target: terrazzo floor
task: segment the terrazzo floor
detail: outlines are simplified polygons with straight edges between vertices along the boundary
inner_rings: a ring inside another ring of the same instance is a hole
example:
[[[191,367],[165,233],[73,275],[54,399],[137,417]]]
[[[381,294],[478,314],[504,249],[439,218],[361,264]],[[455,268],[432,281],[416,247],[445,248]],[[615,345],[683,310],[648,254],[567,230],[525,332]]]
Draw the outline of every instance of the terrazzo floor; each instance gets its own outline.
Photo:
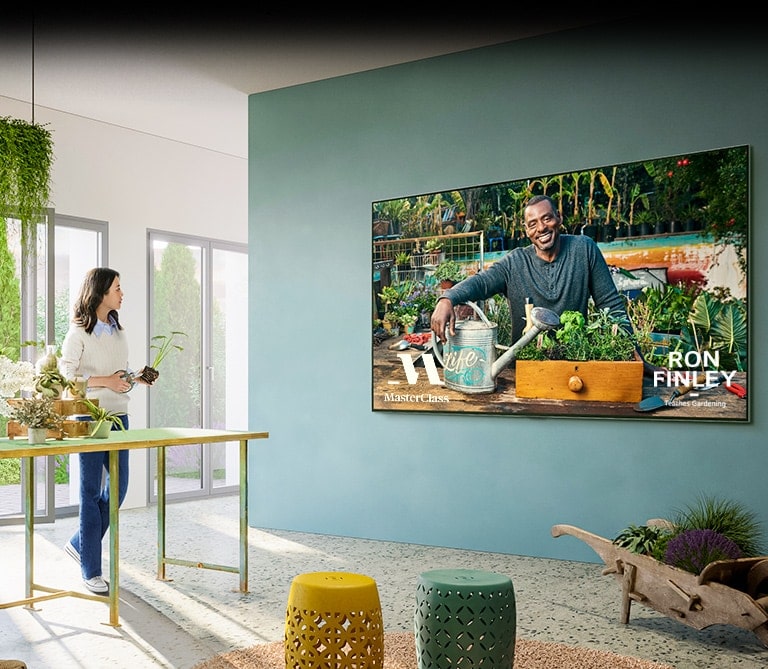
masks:
[[[238,574],[169,565],[166,575],[171,581],[157,580],[156,545],[156,508],[124,509],[120,515],[120,627],[109,626],[108,606],[100,602],[65,597],[37,603],[35,610],[19,607],[0,609],[0,658],[25,660],[29,669],[119,667],[168,667],[186,669],[218,653],[282,638],[285,606],[291,581],[296,574],[312,571],[348,571],[367,574],[377,581],[386,631],[412,630],[416,579],[422,571],[439,568],[471,568],[499,572],[511,577],[516,593],[518,637],[586,646],[671,664],[678,669],[765,669],[768,665],[768,651],[752,633],[720,624],[699,632],[635,603],[628,626],[618,622],[620,589],[613,577],[601,576],[602,564],[573,562],[283,531],[249,529],[249,593],[238,592]],[[166,545],[168,557],[238,565],[238,500],[236,495],[170,504],[167,509]],[[35,582],[80,591],[79,566],[60,549],[77,524],[73,517],[35,528]],[[24,527],[4,526],[0,528],[0,603],[23,598]]]

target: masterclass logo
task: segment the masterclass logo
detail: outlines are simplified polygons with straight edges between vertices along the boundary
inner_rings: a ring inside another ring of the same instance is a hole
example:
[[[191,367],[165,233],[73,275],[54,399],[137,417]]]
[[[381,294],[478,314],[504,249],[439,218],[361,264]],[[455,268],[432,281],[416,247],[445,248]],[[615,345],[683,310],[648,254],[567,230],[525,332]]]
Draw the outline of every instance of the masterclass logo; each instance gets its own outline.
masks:
[[[441,386],[445,385],[443,380],[441,380],[432,354],[428,353],[424,353],[421,357],[422,358],[428,379],[431,385]],[[402,362],[408,383],[412,385],[417,384],[419,377],[419,373],[416,369],[412,357],[406,353],[398,353],[398,356]],[[387,382],[392,385],[398,385],[399,381],[391,381]]]

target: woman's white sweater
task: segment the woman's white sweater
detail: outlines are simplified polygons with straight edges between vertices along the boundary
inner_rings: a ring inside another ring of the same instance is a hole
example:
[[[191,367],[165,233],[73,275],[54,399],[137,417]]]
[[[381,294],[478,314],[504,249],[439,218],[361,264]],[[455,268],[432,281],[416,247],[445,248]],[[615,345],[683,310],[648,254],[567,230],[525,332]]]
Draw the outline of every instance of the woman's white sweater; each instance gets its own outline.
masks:
[[[60,361],[60,371],[67,379],[72,380],[77,376],[88,378],[92,376],[108,376],[119,370],[128,369],[128,346],[125,331],[114,328],[112,334],[103,333],[99,335],[88,334],[82,326],[73,325],[69,328],[62,345],[62,353]],[[86,395],[90,398],[98,398],[100,406],[110,411],[127,414],[129,399],[128,393],[119,393],[105,387],[89,388]]]

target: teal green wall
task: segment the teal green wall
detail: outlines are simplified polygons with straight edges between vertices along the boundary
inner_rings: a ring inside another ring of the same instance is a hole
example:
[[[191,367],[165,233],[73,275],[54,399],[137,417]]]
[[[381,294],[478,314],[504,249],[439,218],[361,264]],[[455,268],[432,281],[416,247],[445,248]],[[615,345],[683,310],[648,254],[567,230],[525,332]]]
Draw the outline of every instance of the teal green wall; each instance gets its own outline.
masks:
[[[540,37],[255,95],[250,97],[250,428],[269,430],[271,439],[254,446],[251,455],[250,523],[255,526],[590,561],[598,558],[574,537],[551,538],[550,526],[567,522],[610,538],[630,523],[640,524],[693,501],[699,493],[727,496],[753,508],[768,529],[767,365],[761,344],[768,329],[766,213],[768,209],[767,40],[745,28],[732,35],[698,27],[681,34],[679,25],[665,34],[614,24]],[[752,145],[753,173],[750,324],[752,348],[750,362],[751,424],[674,423],[650,421],[374,413],[371,409],[371,202],[382,199],[742,144]]]

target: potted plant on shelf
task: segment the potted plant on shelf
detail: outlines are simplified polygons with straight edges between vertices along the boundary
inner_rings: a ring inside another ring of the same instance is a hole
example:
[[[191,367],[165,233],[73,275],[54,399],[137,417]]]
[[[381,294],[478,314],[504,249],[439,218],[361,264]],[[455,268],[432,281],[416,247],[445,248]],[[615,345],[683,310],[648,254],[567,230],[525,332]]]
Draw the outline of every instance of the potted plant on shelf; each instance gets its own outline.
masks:
[[[58,366],[58,359],[56,355],[56,347],[53,345],[46,345],[46,354],[39,359],[36,365],[36,375],[34,380],[35,384],[34,391],[37,396],[52,399],[60,399],[66,390],[71,390],[74,384],[61,373]]]
[[[384,316],[383,320],[383,324],[384,330],[388,333],[393,336],[397,336],[399,333],[399,319],[398,314],[394,311],[387,311]]]
[[[457,261],[449,259],[439,264],[434,273],[434,277],[440,284],[443,289],[449,288],[465,278],[464,272],[460,265]]]
[[[441,239],[437,238],[431,238],[424,244],[424,251],[427,258],[427,263],[433,265],[438,265],[443,258],[442,249],[443,243]]]
[[[53,400],[49,398],[26,398],[13,401],[8,418],[27,428],[28,439],[31,444],[37,444],[44,443],[48,434],[48,430],[59,430],[63,420],[62,416],[55,411]]]
[[[419,315],[415,312],[415,308],[410,308],[412,309],[402,311],[398,318],[399,322],[403,327],[404,333],[413,333],[418,316]]]
[[[89,399],[84,399],[83,401],[92,419],[92,424],[90,427],[89,436],[93,438],[107,438],[115,425],[118,430],[125,430],[121,417],[116,413],[99,406]]]
[[[395,258],[395,263],[399,271],[403,272],[409,270],[411,265],[411,256],[407,253],[403,251],[398,253]]]

